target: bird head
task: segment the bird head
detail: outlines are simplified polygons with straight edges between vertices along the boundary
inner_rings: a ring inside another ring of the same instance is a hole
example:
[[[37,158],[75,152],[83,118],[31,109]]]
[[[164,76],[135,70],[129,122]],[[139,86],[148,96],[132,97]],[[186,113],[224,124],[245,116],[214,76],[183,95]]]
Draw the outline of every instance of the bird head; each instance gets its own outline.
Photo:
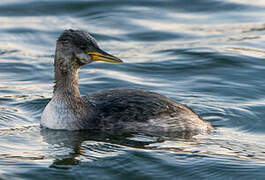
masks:
[[[101,61],[113,63],[122,63],[122,60],[112,55],[111,55],[104,51],[100,49],[97,43],[93,37],[88,33],[84,31],[79,30],[75,30],[69,29],[70,30],[65,30],[60,36],[57,41],[56,50],[56,55],[59,62],[60,60],[60,64],[65,65],[73,65],[81,67],[80,66],[96,61]]]

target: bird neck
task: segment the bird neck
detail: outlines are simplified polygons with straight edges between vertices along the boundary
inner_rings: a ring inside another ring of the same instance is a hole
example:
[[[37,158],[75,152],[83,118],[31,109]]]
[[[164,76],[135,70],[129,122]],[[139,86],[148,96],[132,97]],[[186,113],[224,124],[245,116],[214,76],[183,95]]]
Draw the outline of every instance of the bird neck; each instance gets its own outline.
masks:
[[[59,65],[55,60],[54,72],[55,70],[55,75],[54,77],[55,81],[54,92],[54,96],[58,96],[71,97],[80,98],[80,94],[78,86],[78,75],[79,67],[77,67],[69,65],[69,67],[65,67],[59,66]]]

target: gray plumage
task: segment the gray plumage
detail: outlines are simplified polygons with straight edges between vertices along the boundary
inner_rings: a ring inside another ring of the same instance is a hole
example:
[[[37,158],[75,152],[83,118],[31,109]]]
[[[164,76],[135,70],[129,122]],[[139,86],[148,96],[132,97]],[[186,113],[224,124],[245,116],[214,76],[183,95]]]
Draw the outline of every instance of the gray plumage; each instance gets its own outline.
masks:
[[[209,122],[206,122],[191,109],[184,105],[159,94],[143,90],[135,89],[121,89],[102,91],[82,97],[80,95],[78,88],[78,71],[81,66],[97,60],[112,62],[122,62],[121,60],[101,50],[94,39],[87,33],[82,31],[66,30],[58,39],[56,48],[55,65],[55,81],[54,94],[50,103],[46,106],[41,119],[41,125],[48,128],[55,129],[77,130],[86,129],[93,129],[109,131],[127,131],[153,133],[160,133],[173,135],[177,135],[185,133],[193,135],[210,132],[212,128]]]

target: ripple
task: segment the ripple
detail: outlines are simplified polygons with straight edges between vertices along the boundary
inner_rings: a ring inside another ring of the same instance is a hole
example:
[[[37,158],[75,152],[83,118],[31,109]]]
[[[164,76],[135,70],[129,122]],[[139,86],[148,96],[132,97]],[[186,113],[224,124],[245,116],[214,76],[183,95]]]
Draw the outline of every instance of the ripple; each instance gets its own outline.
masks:
[[[154,80],[150,78],[148,80],[140,76],[134,75],[136,74],[131,75],[127,73],[119,71],[108,70],[104,69],[105,70],[97,69],[92,69],[94,70],[90,70],[90,73],[98,74],[98,76],[93,80],[97,82],[97,81],[101,82],[108,81],[106,82],[110,81],[107,79],[109,78],[112,79],[117,79],[121,81],[125,81],[130,83],[137,84],[144,86],[163,86],[163,84],[161,83],[154,83]],[[81,81],[86,81],[86,79],[84,79]],[[105,77],[109,77],[107,78]],[[117,83],[119,83],[118,81]]]
[[[25,124],[27,121],[26,116],[25,118],[24,112],[16,108],[5,106],[1,105],[0,108],[0,127],[2,128],[9,127],[13,127],[19,125],[25,125]]]
[[[155,32],[156,31],[148,31],[146,32],[141,32],[131,33],[126,35],[127,37],[134,40],[145,41],[164,41],[169,40],[173,41],[175,39],[184,38],[192,38],[192,36],[190,37],[188,35],[180,34],[179,35],[176,33],[171,33],[159,31]]]
[[[254,179],[264,179],[264,134],[265,130],[264,111],[265,104],[264,65],[264,16],[265,4],[261,1],[226,0],[222,1],[198,0],[182,0],[128,1],[114,0],[84,1],[48,0],[37,2],[33,0],[20,1],[16,0],[2,0],[0,4],[0,103],[0,179],[42,179],[48,175],[50,179],[96,179]],[[51,131],[39,128],[39,120],[43,109],[52,96],[54,48],[57,37],[65,28],[82,29],[92,32],[103,49],[123,59],[125,63],[117,65],[102,63],[94,63],[84,67],[80,74],[80,91],[84,94],[112,88],[142,88],[160,93],[190,106],[206,120],[210,121],[216,129],[213,134],[195,137],[189,140],[150,136],[142,134],[112,134],[82,131]]]

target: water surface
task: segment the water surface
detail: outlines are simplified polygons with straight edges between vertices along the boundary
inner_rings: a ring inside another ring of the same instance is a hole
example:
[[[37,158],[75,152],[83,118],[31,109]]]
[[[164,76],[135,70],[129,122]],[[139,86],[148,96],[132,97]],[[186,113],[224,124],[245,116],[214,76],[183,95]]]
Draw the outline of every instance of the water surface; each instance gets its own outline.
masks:
[[[83,1],[50,0],[36,1],[2,0],[0,4],[0,170],[0,179],[86,179],[90,178],[101,179],[244,179],[263,179],[265,175],[265,119],[265,87],[264,83],[265,73],[264,53],[265,45],[265,3],[261,1],[233,0],[163,0],[127,1],[115,0]],[[217,130],[213,135],[196,136],[192,139],[167,139],[141,134],[130,134],[116,135],[104,133],[73,132],[44,130],[39,127],[40,117],[43,109],[52,96],[53,80],[53,61],[56,40],[62,31],[69,28],[87,30],[96,38],[103,49],[122,59],[127,63],[119,64],[95,63],[84,66],[80,72],[80,90],[82,94],[92,93],[99,90],[119,88],[142,88],[160,93],[190,106],[206,120],[210,121]]]

